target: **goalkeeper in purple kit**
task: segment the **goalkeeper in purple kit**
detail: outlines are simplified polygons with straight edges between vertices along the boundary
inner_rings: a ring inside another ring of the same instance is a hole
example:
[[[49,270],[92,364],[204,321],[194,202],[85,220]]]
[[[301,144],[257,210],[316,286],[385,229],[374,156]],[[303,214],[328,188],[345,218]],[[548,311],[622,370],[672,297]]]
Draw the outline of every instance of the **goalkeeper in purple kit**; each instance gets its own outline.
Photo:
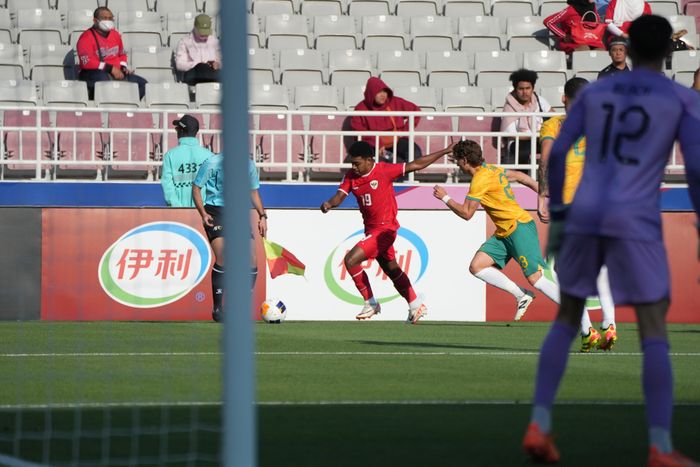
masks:
[[[679,141],[684,155],[689,192],[696,211],[700,210],[700,98],[696,92],[666,78],[661,69],[670,49],[672,29],[666,18],[646,14],[634,21],[629,31],[633,71],[593,83],[581,91],[570,110],[551,152],[549,164],[550,208],[551,224],[548,251],[558,257],[561,304],[557,317],[545,339],[540,352],[531,421],[523,440],[523,448],[534,462],[553,463],[561,458],[551,438],[551,408],[566,367],[570,346],[576,336],[586,297],[596,293],[596,280],[601,267],[607,266],[614,303],[635,306],[643,355],[642,378],[649,434],[649,466],[691,466],[696,464],[673,449],[671,437],[671,420],[673,404],[673,381],[666,328],[666,315],[670,301],[669,269],[662,234],[659,207],[659,190],[667,160],[675,140]],[[566,206],[562,200],[566,152],[581,135],[586,136],[587,148],[582,179],[572,203]]]

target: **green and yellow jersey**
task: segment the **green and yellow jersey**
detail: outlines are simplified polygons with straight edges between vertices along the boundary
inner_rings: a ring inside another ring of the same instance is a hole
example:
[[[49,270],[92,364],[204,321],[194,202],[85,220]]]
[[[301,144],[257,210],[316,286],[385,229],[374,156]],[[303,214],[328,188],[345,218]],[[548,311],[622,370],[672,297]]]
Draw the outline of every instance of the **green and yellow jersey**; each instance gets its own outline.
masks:
[[[562,195],[563,202],[568,205],[572,202],[583,172],[586,144],[585,137],[581,136],[575,142],[567,154],[565,166],[565,177]],[[550,139],[554,141],[558,136],[561,128],[566,116],[557,116],[550,119],[543,123],[540,132],[540,140],[542,141]]]
[[[516,229],[518,222],[525,223],[533,221],[532,217],[518,204],[516,200],[505,172],[501,167],[485,163],[475,171],[471,184],[466,198],[479,202],[483,207],[496,226],[495,236],[503,238],[508,236]]]

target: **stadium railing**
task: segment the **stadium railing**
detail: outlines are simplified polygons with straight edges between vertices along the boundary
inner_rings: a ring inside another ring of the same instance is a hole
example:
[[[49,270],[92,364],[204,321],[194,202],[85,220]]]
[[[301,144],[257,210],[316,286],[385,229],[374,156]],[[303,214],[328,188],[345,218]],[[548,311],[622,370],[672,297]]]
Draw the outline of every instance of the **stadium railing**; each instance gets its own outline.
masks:
[[[380,136],[394,137],[388,154],[376,149],[376,156],[395,161],[400,138],[406,138],[408,159],[413,161],[416,143],[423,154],[435,152],[460,139],[473,139],[481,144],[486,162],[526,171],[534,178],[537,166],[536,157],[519,164],[520,140],[526,141],[531,153],[535,154],[538,135],[534,132],[512,134],[500,131],[500,119],[505,116],[524,116],[531,119],[531,129],[537,116],[551,117],[557,113],[448,112],[397,112],[298,110],[250,110],[249,155],[253,157],[264,181],[337,181],[348,164],[345,160],[346,147],[361,137],[371,140],[378,149]],[[178,143],[171,121],[183,114],[182,110],[162,109],[47,107],[19,107],[0,107],[0,179],[51,180],[87,179],[94,180],[130,180],[158,181],[164,154]],[[187,111],[200,121],[200,141],[215,152],[221,152],[222,119],[219,110]],[[356,116],[381,117],[407,118],[408,130],[400,132],[352,131],[349,118]],[[446,157],[424,171],[409,174],[407,181],[457,181],[461,178],[455,165]],[[674,149],[667,166],[667,175],[683,180],[684,168],[680,152]],[[509,160],[508,144],[514,145]],[[233,150],[239,152],[240,145],[236,143]]]

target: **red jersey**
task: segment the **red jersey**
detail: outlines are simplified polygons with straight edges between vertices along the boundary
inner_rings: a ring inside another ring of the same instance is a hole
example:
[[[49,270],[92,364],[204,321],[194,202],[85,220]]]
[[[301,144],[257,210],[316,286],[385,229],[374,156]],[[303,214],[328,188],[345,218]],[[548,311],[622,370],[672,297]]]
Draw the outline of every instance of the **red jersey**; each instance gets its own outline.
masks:
[[[76,48],[79,59],[80,68],[85,70],[104,69],[106,63],[118,68],[122,66],[127,67],[127,56],[124,50],[121,35],[114,29],[110,31],[106,37],[103,36],[93,28],[89,28],[81,34],[78,40]]]
[[[400,228],[397,219],[397,205],[393,187],[393,180],[404,175],[405,171],[405,164],[380,163],[376,163],[367,175],[359,175],[353,170],[349,170],[346,174],[338,189],[347,195],[351,193],[356,197],[366,230],[379,227],[396,229]]]

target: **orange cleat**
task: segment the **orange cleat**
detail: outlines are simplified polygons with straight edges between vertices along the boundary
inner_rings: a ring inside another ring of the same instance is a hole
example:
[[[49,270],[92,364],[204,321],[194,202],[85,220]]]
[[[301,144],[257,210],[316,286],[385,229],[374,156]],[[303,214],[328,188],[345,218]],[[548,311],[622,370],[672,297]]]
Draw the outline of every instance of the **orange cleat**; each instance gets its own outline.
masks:
[[[652,446],[649,451],[648,467],[700,467],[700,463],[696,462],[676,451],[669,453],[662,453],[658,451],[658,449]]]
[[[557,463],[560,459],[560,455],[554,443],[552,435],[542,433],[538,425],[534,423],[530,423],[523,439],[523,448],[526,453],[534,463],[541,463],[546,464]]]

